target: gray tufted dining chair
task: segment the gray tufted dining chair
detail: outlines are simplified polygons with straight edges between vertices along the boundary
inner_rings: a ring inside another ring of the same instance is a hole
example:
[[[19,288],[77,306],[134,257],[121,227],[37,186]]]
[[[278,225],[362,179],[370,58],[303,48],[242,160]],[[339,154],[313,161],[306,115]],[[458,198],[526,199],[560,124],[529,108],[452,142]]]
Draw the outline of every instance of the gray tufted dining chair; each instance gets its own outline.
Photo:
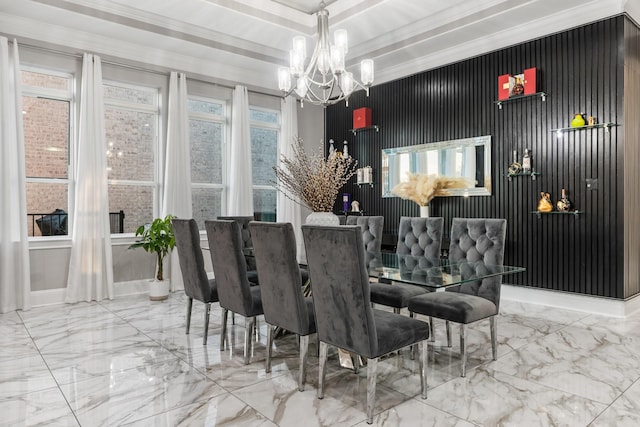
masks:
[[[331,345],[367,358],[367,423],[372,424],[375,400],[377,365],[379,357],[416,343],[420,353],[419,360],[422,398],[427,398],[427,348],[426,341],[429,336],[429,327],[426,322],[372,308],[370,302],[369,283],[361,231],[357,226],[338,226],[334,227],[305,225],[302,228],[312,286],[312,294],[316,316],[318,338],[320,343],[318,398],[323,399],[328,346]]]
[[[496,318],[499,311],[502,276],[495,276],[478,281],[467,283],[450,288],[443,292],[428,293],[414,297],[409,301],[408,307],[411,312],[446,320],[447,330],[447,345],[451,346],[449,322],[460,323],[461,371],[461,376],[466,376],[466,325],[489,317],[493,360],[497,360],[497,341]],[[506,233],[506,219],[476,219],[454,218],[450,235],[449,261],[453,263],[482,261],[488,265],[503,265]]]
[[[218,302],[218,297],[217,286],[214,279],[208,279],[204,264],[204,259],[200,242],[200,233],[195,219],[174,219],[172,221],[178,254],[180,267],[184,284],[184,291],[188,298],[186,322],[186,334],[189,334],[193,298],[205,304],[205,312],[203,346],[207,344],[209,320],[210,318],[210,306],[212,302]]]
[[[259,286],[251,286],[247,276],[247,270],[243,250],[242,236],[238,222],[229,220],[205,220],[205,226],[209,243],[211,259],[218,289],[219,302],[223,312],[221,339],[220,347],[221,351],[225,349],[227,320],[228,312],[237,313],[245,317],[244,363],[248,365],[253,347],[253,333],[255,328],[256,316],[263,314],[263,308]]]
[[[309,339],[309,335],[316,333],[316,325],[312,297],[303,297],[302,278],[296,255],[297,246],[293,227],[291,223],[251,222],[250,227],[253,238],[256,266],[261,278],[260,286],[265,320],[268,324],[267,339],[267,354],[265,372],[271,372],[271,361],[274,333],[276,326],[299,335],[300,356],[298,386],[299,391],[303,391],[306,377],[306,367]]]
[[[399,267],[402,275],[410,275],[417,266],[420,270],[435,266],[439,262],[443,225],[443,218],[439,217],[424,218],[414,217],[401,217],[399,225],[396,252],[398,256]],[[400,313],[401,308],[406,308],[410,299],[415,296],[430,292],[421,286],[397,283],[388,284],[371,282],[371,303],[384,305],[393,308],[395,313]],[[411,255],[411,257],[406,257],[402,255]],[[413,257],[420,257],[419,260]]]

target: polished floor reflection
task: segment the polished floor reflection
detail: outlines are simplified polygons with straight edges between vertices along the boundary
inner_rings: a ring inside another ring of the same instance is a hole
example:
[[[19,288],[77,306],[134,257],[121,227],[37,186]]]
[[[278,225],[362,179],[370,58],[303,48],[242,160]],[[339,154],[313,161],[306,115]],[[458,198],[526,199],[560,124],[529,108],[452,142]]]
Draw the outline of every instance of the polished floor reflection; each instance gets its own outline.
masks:
[[[263,426],[365,426],[366,368],[358,374],[339,368],[335,352],[330,359],[324,400],[315,398],[318,372],[315,341],[312,337],[306,391],[297,392],[297,341],[291,334],[277,339],[271,374],[264,373],[266,326],[261,318],[251,365],[242,364],[243,317],[236,317],[237,326],[228,330],[232,349],[220,352],[220,307],[213,306],[207,347],[202,345],[204,305],[195,303],[190,336],[184,334],[186,302],[183,294],[175,293],[165,302],[150,302],[146,296],[122,297],[112,301],[43,307],[0,315],[0,425],[110,426],[121,425],[150,426]],[[623,320],[537,306],[503,302],[498,324],[499,338],[499,360],[492,362],[488,322],[475,325],[468,330],[468,377],[460,379],[459,350],[457,339],[451,349],[444,347],[444,325],[436,322],[435,343],[430,344],[428,400],[421,400],[417,364],[409,358],[408,350],[380,361],[374,426],[640,426],[640,313]]]

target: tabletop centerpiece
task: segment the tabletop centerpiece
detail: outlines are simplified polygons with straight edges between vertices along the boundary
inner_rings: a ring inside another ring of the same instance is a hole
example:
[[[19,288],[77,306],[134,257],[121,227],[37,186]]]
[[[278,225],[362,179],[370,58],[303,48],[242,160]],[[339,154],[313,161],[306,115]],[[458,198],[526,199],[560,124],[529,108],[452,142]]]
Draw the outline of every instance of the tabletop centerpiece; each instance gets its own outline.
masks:
[[[429,204],[434,197],[450,195],[449,189],[456,188],[465,188],[469,186],[469,179],[462,177],[455,177],[441,176],[434,174],[412,173],[408,173],[408,180],[402,182],[398,184],[392,189],[392,193],[396,194],[403,199],[410,200],[418,204],[420,208],[420,217],[429,217]]]
[[[325,158],[322,154],[322,144],[319,149],[320,153],[307,153],[304,148],[302,138],[297,138],[292,146],[293,154],[291,158],[281,155],[280,160],[280,166],[273,167],[277,179],[274,185],[278,191],[282,192],[285,196],[293,201],[310,209],[313,213],[307,217],[307,223],[339,224],[338,217],[333,214],[333,208],[340,190],[356,172],[357,162],[353,157],[344,155],[337,151],[333,151]],[[331,219],[320,220],[322,217]]]

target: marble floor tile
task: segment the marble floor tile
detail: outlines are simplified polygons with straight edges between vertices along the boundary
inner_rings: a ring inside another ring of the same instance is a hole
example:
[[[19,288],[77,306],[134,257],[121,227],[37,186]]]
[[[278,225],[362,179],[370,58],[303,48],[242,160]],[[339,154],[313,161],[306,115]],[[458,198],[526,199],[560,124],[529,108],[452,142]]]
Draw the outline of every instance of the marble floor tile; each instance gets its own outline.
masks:
[[[79,423],[58,387],[25,394],[16,397],[5,399],[0,399],[0,425],[13,427],[20,426],[79,426]]]
[[[184,406],[147,418],[123,426],[148,427],[206,426],[210,427],[221,426],[254,427],[271,427],[276,425],[253,408],[231,394],[227,393],[193,404]]]
[[[398,405],[388,410],[378,414],[374,417],[372,425],[378,427],[395,427],[399,426],[406,427],[473,427],[476,425],[469,422],[415,400],[409,400]],[[370,425],[364,421],[356,425],[356,427],[365,427]]]
[[[28,393],[51,388],[56,386],[54,379],[46,364],[41,356],[36,354],[11,360],[0,361],[0,399],[17,396]]]
[[[473,423],[484,426],[510,425],[515,426],[549,425],[558,426],[585,426],[606,408],[606,405],[548,387],[482,367],[469,372],[466,378],[458,378],[430,391],[426,400],[419,400],[423,403]]]
[[[366,413],[362,409],[353,407],[350,403],[326,393],[324,399],[318,399],[316,389],[308,383],[303,392],[298,391],[296,378],[289,376],[278,376],[268,381],[264,381],[235,391],[234,394],[257,410],[279,426],[285,427],[289,426],[296,427],[303,425],[307,427],[322,426],[351,426],[366,419]]]
[[[596,401],[609,404],[636,380],[640,377],[640,358],[635,345],[626,345],[634,339],[614,334],[609,330],[598,328],[592,328],[576,323],[535,341],[509,354],[490,365],[493,369],[534,382],[552,387]]]
[[[179,360],[167,362],[112,374],[60,386],[71,407],[82,425],[95,426],[120,425],[163,413],[173,409],[209,399],[214,396],[225,393],[225,390],[209,379],[201,372]]]
[[[640,425],[640,379],[630,387],[591,424],[594,427],[602,427],[606,426],[615,427],[636,427]]]

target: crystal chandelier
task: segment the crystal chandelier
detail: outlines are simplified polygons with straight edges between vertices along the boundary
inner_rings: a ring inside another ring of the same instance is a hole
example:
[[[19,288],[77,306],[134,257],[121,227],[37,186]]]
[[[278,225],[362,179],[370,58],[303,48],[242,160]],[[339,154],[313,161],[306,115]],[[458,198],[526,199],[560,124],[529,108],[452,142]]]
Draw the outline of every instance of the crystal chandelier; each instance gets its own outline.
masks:
[[[283,93],[285,97],[294,92],[300,100],[303,107],[305,101],[315,105],[325,106],[337,103],[344,99],[347,106],[349,97],[354,90],[361,87],[369,96],[369,88],[373,81],[374,71],[373,59],[366,59],[361,62],[361,82],[356,81],[352,73],[345,70],[345,57],[348,50],[347,41],[347,31],[342,29],[334,32],[334,45],[329,42],[328,18],[329,14],[325,7],[325,3],[321,2],[317,13],[318,31],[318,40],[312,55],[305,69],[306,53],[306,39],[302,36],[293,37],[293,48],[290,52],[290,67],[279,67],[278,72],[278,78],[279,88]],[[292,86],[292,79],[296,79],[295,86]]]

